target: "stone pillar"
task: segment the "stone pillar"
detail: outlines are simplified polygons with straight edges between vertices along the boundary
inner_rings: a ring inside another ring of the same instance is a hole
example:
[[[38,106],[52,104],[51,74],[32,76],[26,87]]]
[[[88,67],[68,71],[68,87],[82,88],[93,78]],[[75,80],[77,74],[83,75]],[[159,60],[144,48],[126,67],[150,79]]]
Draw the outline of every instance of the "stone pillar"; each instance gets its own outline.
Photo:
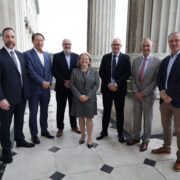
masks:
[[[87,51],[91,54],[93,61],[93,66],[97,67],[98,69],[102,56],[103,55],[111,51],[111,42],[114,36],[115,16],[115,0],[88,0],[88,19],[87,42]]]
[[[153,55],[154,55],[162,59],[170,53],[169,49],[168,44],[167,38],[170,33],[174,31],[180,31],[180,1],[178,0],[129,0],[128,11],[128,18],[127,35],[126,52],[131,58],[131,63],[133,59],[141,54],[140,44],[142,39],[148,37],[153,40],[154,46],[153,51]],[[132,133],[133,121],[133,105],[131,94],[126,97],[125,114],[125,128],[128,132]],[[162,129],[160,121],[160,114],[158,106],[159,106],[159,100],[157,99],[154,106],[154,114],[152,130],[152,134],[162,133]]]

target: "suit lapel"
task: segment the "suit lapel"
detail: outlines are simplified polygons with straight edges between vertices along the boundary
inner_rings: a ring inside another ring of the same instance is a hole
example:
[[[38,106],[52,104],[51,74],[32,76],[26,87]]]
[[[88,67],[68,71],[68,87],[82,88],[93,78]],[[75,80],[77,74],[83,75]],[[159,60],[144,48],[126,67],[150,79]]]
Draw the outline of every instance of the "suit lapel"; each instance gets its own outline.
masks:
[[[18,72],[19,73],[18,69],[12,58],[6,50],[7,49],[3,48],[3,53],[7,59],[13,66]]]
[[[145,78],[148,73],[150,68],[152,67],[154,59],[152,55],[149,60],[147,68],[144,75],[144,80]]]
[[[37,61],[39,65],[40,65],[43,70],[44,68],[39,57],[33,48],[31,52],[34,57],[35,61]]]
[[[171,68],[168,80],[171,78],[172,73],[178,71],[174,69],[177,67],[179,67],[179,65],[176,65],[179,63],[180,57],[180,53],[175,60],[173,66],[172,64],[172,68]],[[169,65],[170,57],[169,59],[168,63]],[[167,75],[167,71],[166,69],[166,73]],[[168,65],[167,66],[168,68]]]
[[[139,59],[135,60],[137,61],[136,64],[136,72],[135,70],[136,74],[136,77],[139,81],[139,70],[142,60],[143,57],[141,56],[137,58]]]

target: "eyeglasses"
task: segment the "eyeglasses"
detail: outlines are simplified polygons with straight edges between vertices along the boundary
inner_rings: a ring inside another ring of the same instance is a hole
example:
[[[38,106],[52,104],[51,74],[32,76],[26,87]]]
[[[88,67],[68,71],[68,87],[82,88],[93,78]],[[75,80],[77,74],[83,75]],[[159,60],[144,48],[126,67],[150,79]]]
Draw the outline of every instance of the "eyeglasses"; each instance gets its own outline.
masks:
[[[121,44],[112,44],[112,46],[121,46]]]
[[[180,39],[176,39],[174,40],[170,40],[167,42],[171,43],[175,43],[173,42],[177,43],[180,42]]]
[[[63,43],[64,46],[70,46],[72,44],[70,43]]]

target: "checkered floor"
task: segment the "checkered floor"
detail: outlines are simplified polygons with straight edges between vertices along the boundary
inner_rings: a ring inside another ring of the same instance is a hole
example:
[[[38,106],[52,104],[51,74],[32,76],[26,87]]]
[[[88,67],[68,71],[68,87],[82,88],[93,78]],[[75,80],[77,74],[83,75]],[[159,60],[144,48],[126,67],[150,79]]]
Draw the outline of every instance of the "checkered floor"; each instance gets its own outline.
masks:
[[[113,123],[109,129],[109,136],[100,141],[96,141],[96,137],[101,130],[102,104],[101,96],[98,94],[98,115],[93,119],[94,123],[93,136],[94,148],[88,149],[86,143],[79,145],[80,135],[71,131],[68,118],[68,109],[66,110],[65,121],[65,128],[62,137],[51,140],[40,136],[41,143],[33,148],[28,149],[24,148],[17,148],[14,143],[13,154],[13,163],[6,165],[0,162],[0,176],[4,180],[62,180],[109,180],[180,180],[180,173],[174,172],[173,167],[176,157],[176,137],[173,137],[172,152],[170,155],[155,155],[151,154],[151,149],[160,147],[163,142],[160,138],[152,138],[147,151],[143,152],[139,152],[139,144],[132,146],[128,146],[124,143],[122,144],[118,142],[117,133]],[[51,91],[51,101],[49,107],[49,115],[48,120],[50,132],[55,135],[56,131],[56,123],[55,119],[56,113],[56,104],[54,91]],[[29,131],[28,122],[29,112],[27,107],[25,117],[24,132],[27,140],[30,141],[31,137]]]

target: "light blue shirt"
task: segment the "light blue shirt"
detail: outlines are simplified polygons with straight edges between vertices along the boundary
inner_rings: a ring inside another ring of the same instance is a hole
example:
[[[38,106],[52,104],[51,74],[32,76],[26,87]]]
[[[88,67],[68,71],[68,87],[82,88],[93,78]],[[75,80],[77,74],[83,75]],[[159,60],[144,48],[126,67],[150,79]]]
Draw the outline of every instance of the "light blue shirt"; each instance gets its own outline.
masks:
[[[171,59],[170,57],[169,63],[167,69],[166,79],[165,86],[166,90],[168,87],[168,80],[170,73],[172,67],[177,57],[180,53],[180,51],[178,51],[173,57],[171,53]]]
[[[70,68],[70,54],[68,55],[67,56],[64,52],[66,60],[68,67],[69,70]]]
[[[116,67],[118,62],[118,61],[120,53],[120,51],[118,54],[114,54],[112,53],[111,67],[111,82],[115,82],[115,81],[112,77],[112,67],[113,59],[113,55],[116,55],[115,59],[116,57]],[[116,85],[117,87],[117,84]]]
[[[143,78],[144,76],[144,75],[148,66],[148,64],[152,55],[150,53],[150,55],[146,57],[145,68],[144,66]],[[139,72],[140,74],[140,70],[142,65],[144,61],[144,57],[145,59],[144,55],[141,61],[141,63],[139,68]]]

